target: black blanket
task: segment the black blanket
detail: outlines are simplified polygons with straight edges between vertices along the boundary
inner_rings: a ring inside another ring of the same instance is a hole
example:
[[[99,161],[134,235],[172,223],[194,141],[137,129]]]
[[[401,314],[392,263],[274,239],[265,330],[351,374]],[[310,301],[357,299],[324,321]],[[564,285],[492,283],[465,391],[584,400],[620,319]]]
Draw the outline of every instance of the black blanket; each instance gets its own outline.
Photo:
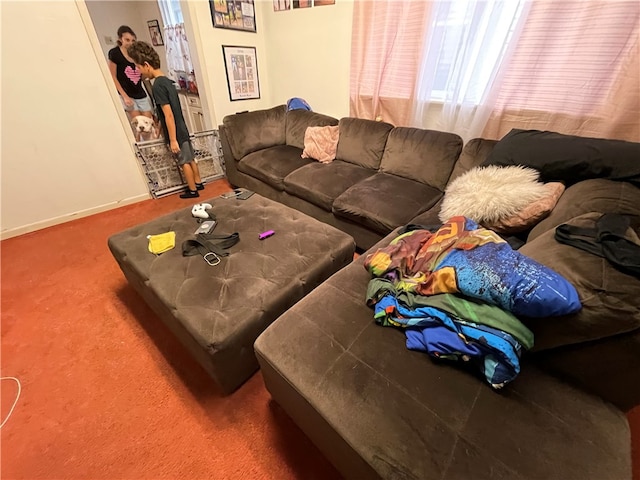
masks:
[[[540,180],[544,182],[561,181],[567,186],[586,179],[599,178],[629,182],[640,187],[640,143],[626,141],[575,136],[546,131],[513,129],[497,143],[483,165],[521,165],[533,168],[540,172]]]

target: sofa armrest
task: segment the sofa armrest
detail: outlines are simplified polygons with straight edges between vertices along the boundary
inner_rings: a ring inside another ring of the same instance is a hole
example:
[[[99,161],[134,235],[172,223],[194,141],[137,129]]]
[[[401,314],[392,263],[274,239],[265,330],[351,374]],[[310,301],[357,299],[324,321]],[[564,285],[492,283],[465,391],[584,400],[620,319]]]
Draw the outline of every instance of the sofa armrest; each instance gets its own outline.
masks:
[[[258,110],[225,116],[222,123],[227,129],[226,135],[230,149],[237,161],[249,153],[273,146],[285,144],[285,134],[286,108],[283,104],[266,110]]]
[[[219,125],[218,129],[219,131],[219,136],[222,148],[225,168],[225,172],[227,179],[231,185],[235,187],[241,184],[238,182],[239,176],[237,165],[237,160],[233,155],[230,145],[227,129],[224,125]]]

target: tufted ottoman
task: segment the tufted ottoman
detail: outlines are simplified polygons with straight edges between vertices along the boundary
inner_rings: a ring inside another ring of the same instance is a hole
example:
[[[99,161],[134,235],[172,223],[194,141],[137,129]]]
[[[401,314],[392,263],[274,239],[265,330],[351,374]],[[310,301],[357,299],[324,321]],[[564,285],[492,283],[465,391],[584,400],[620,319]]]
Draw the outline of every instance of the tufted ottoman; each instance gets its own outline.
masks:
[[[254,341],[263,330],[284,312],[318,285],[353,259],[355,244],[350,236],[295,210],[255,194],[246,200],[216,198],[208,201],[217,217],[218,225],[213,234],[239,232],[240,240],[216,266],[211,266],[200,256],[183,257],[181,247],[184,240],[191,238],[198,225],[189,207],[111,236],[108,241],[109,248],[130,283],[219,385],[224,394],[232,392],[254,373],[258,367],[253,348]],[[157,256],[149,252],[147,235],[164,233],[168,231],[176,231],[176,248]],[[275,235],[261,241],[257,234],[270,229],[275,230]]]

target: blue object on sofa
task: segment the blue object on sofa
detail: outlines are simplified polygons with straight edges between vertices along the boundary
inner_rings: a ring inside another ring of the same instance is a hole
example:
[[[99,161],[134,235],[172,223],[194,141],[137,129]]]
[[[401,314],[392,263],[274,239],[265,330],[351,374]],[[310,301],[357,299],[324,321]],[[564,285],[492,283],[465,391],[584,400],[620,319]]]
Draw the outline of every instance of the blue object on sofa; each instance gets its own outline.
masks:
[[[287,109],[288,111],[300,109],[310,111],[312,111],[312,109],[308,103],[304,99],[297,97],[293,97],[287,101]]]

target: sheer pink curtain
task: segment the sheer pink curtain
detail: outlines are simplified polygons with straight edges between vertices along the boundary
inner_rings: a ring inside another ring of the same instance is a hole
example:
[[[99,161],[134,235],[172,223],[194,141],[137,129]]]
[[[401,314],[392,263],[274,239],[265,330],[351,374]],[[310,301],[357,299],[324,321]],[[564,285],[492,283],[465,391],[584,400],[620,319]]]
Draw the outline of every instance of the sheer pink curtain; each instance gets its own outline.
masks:
[[[499,139],[513,128],[553,130],[562,133],[640,141],[640,1],[608,0],[532,0],[519,36],[497,84],[492,85],[496,92],[494,107],[484,128],[479,127],[483,137]],[[412,122],[412,113],[416,105],[418,78],[425,51],[424,44],[433,6],[441,3],[435,0],[391,1],[355,0],[352,44],[350,109],[352,116],[373,119],[379,117],[395,125],[408,125],[429,128]]]
[[[354,20],[352,38],[350,116],[371,119],[379,118],[395,125],[408,125],[411,120],[416,89],[416,83],[421,61],[423,39],[427,21],[430,2],[398,0],[384,1],[367,0],[354,2]]]
[[[501,84],[495,107],[483,132],[482,137],[498,139],[514,128],[549,130],[576,135],[640,141],[640,51],[639,46],[640,26],[640,1],[548,1],[540,0],[533,2],[525,25]]]

